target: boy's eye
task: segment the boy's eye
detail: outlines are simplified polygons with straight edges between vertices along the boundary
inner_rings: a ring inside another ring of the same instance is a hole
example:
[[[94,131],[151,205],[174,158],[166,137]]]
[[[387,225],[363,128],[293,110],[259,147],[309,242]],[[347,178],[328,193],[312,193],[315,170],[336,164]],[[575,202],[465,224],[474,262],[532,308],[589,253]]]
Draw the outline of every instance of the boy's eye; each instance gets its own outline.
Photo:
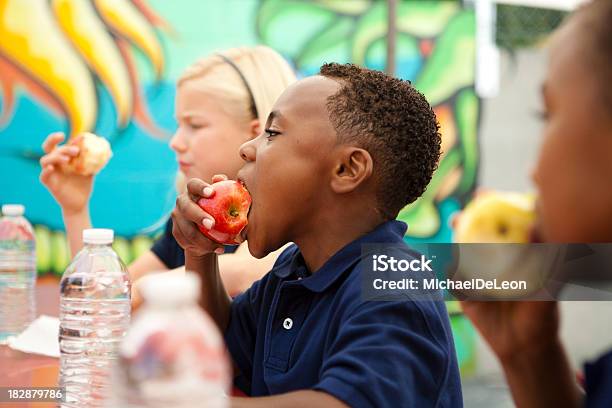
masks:
[[[269,139],[274,137],[280,134],[281,133],[270,129],[265,129],[264,133],[268,136],[265,136]]]

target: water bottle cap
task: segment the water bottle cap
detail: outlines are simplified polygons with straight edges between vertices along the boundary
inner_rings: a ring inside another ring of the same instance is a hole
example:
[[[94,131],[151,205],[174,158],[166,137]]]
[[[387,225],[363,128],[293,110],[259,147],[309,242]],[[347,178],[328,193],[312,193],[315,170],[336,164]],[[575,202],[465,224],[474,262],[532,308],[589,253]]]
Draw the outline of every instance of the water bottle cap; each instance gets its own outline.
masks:
[[[23,205],[17,204],[4,204],[6,205],[2,205],[2,214],[6,216],[22,216],[25,212],[25,208]]]
[[[91,229],[87,229],[83,230],[82,236],[84,244],[112,244],[114,237],[114,231],[111,229],[102,229],[95,228]]]
[[[149,274],[140,281],[140,287],[142,295],[147,303],[165,303],[174,304],[191,302],[195,302],[199,298],[200,290],[200,278],[194,273],[189,272],[185,273],[175,271],[170,272],[161,272]]]

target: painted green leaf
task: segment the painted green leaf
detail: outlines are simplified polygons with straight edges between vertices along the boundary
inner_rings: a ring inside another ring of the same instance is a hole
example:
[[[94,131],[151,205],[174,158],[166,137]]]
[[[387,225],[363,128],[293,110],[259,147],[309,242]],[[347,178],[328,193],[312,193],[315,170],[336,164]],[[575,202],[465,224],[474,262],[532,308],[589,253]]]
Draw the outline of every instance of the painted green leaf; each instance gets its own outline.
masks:
[[[351,35],[355,21],[349,18],[338,18],[324,30],[317,34],[309,41],[296,59],[296,63],[301,67],[317,67],[324,62],[348,62],[350,57],[349,53],[351,41]]]
[[[319,4],[332,11],[336,13],[342,14],[355,15],[359,15],[365,12],[372,4],[372,0],[349,0],[351,1],[343,0],[315,0],[315,3]]]
[[[425,192],[418,200],[402,209],[396,218],[409,224],[409,232],[410,236],[419,237],[429,237],[435,234],[439,230],[441,221],[439,212],[434,203],[434,198],[440,186],[445,179],[454,169],[460,165],[461,156],[459,149],[453,149],[442,159]]]
[[[68,265],[70,261],[70,254],[66,237],[65,233],[60,231],[52,232],[51,241],[51,259],[52,269],[55,275],[61,276]]]
[[[336,19],[336,15],[322,6],[314,3],[292,0],[267,0],[262,3],[257,16],[257,25],[259,34],[263,43],[286,55],[294,56],[297,50],[301,50],[313,35],[326,27]],[[291,37],[291,41],[286,40]]]
[[[454,1],[400,1],[398,5],[397,16],[397,27],[399,31],[419,37],[432,37],[440,33],[448,22],[460,9],[459,3]]]
[[[352,62],[359,65],[365,65],[365,60],[366,50],[371,43],[387,34],[387,7],[386,2],[379,1],[374,4],[359,20],[355,29],[352,52]]]
[[[137,259],[141,255],[151,249],[153,241],[150,237],[143,235],[134,238],[131,243],[132,245],[132,251],[133,259]]]
[[[51,268],[51,234],[48,228],[42,225],[38,225],[34,227],[36,247],[37,263],[37,270],[39,274],[47,273]]]
[[[415,85],[427,98],[432,105],[438,105],[462,88],[468,86],[472,86],[474,81],[475,36],[475,17],[473,11],[462,11],[451,20],[435,46],[432,54],[417,80]]]
[[[468,318],[462,314],[455,314],[450,317],[451,325],[461,376],[465,376],[473,374],[476,368],[476,333],[474,328]]]
[[[460,193],[466,193],[473,187],[476,181],[479,156],[477,134],[478,130],[479,102],[472,88],[461,91],[457,97],[455,109],[455,113],[459,132],[461,136],[460,140],[463,159],[463,174],[456,192]]]
[[[420,199],[420,200],[408,206],[398,215],[397,219],[406,223],[409,227],[408,234],[415,237],[427,237],[433,235],[440,227],[440,217],[437,209],[432,201]]]
[[[131,263],[133,259],[130,243],[123,237],[115,237],[113,242],[112,247],[124,264],[127,265]]]

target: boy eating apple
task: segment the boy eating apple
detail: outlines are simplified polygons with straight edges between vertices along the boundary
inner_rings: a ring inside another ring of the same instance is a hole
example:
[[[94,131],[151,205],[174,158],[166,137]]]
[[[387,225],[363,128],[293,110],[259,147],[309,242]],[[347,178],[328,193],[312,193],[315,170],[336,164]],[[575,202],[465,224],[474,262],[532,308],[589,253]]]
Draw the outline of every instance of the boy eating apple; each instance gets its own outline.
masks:
[[[462,406],[459,374],[452,336],[443,301],[365,301],[361,295],[361,279],[358,266],[362,260],[362,244],[404,245],[405,224],[395,220],[399,210],[422,195],[438,163],[441,141],[436,118],[428,102],[411,84],[375,71],[351,65],[324,64],[319,75],[298,81],[281,95],[270,114],[263,134],[241,146],[240,153],[245,163],[238,176],[253,197],[246,232],[250,253],[259,258],[289,242],[295,242],[280,255],[272,270],[246,292],[232,300],[227,296],[218,273],[217,256],[224,249],[201,234],[199,226],[214,229],[214,219],[196,204],[200,198],[214,196],[214,186],[197,179],[189,180],[188,192],[178,197],[173,216],[174,236],[185,251],[187,269],[198,272],[202,279],[202,305],[222,329],[234,365],[235,385],[252,398],[231,400],[235,406],[289,407],[312,406],[396,407],[401,406]]]

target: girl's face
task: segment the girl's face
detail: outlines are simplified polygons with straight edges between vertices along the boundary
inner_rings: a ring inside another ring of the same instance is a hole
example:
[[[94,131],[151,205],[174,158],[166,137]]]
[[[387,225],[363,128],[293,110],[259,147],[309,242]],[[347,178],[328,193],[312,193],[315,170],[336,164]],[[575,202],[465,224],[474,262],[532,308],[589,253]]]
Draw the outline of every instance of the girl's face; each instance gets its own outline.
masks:
[[[546,79],[542,89],[546,122],[543,132],[543,140],[538,161],[533,176],[539,192],[539,215],[543,238],[551,242],[599,242],[612,240],[612,114],[607,109],[600,95],[601,88],[605,86],[599,78],[600,67],[595,67],[589,56],[590,49],[586,45],[584,30],[575,17],[553,37]]]
[[[194,86],[195,81],[187,80],[178,87],[176,101],[176,116],[179,127],[170,142],[170,147],[175,151],[180,170],[185,176],[187,180],[191,178],[199,178],[209,183],[214,174],[224,174],[233,179],[243,163],[239,153],[239,147],[245,142],[257,136],[259,128],[257,119],[253,120],[247,124],[231,116],[220,107],[218,102]]]

